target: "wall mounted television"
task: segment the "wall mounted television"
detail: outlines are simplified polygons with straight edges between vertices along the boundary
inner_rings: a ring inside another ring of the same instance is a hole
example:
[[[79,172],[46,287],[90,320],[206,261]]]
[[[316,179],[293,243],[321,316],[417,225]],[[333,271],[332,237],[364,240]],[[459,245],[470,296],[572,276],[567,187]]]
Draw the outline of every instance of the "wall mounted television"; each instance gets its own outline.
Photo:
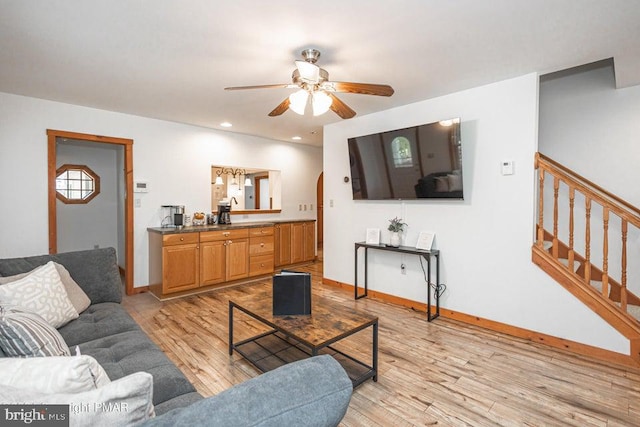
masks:
[[[349,138],[348,142],[353,200],[402,200],[425,199],[463,199],[462,156],[460,137],[460,118],[455,118],[406,128]]]

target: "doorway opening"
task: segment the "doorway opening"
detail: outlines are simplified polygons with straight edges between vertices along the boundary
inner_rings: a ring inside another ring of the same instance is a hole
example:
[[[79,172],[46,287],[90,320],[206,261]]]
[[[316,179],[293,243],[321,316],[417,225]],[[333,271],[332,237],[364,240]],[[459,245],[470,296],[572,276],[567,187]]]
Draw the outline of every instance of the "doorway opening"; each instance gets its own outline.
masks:
[[[112,172],[118,184],[114,191],[117,202],[122,208],[116,221],[118,237],[115,239],[123,244],[115,245],[119,255],[119,261],[124,279],[126,295],[132,295],[136,290],[133,286],[134,269],[133,246],[133,167],[132,150],[133,140],[49,129],[47,133],[48,139],[48,197],[49,219],[49,254],[56,254],[61,248],[64,252],[68,246],[59,233],[58,209],[56,184],[59,143],[71,148],[75,146],[80,148],[99,147],[114,150],[122,154],[117,155],[118,160]],[[93,218],[86,218],[90,223]],[[121,266],[124,259],[124,267]]]

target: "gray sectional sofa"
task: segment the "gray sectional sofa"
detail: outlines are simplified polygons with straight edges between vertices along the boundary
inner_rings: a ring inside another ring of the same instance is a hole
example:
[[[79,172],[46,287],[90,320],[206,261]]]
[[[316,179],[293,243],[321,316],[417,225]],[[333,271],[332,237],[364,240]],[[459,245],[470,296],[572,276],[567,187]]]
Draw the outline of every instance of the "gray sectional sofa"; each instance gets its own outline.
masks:
[[[66,267],[70,274],[91,300],[91,305],[79,317],[58,330],[70,348],[78,346],[83,354],[94,356],[112,381],[138,371],[145,371],[153,375],[153,401],[156,417],[146,421],[148,425],[222,425],[226,426],[241,425],[337,425],[345,414],[352,392],[351,382],[340,365],[331,356],[321,356],[294,363],[255,378],[210,398],[203,398],[182,373],[149,338],[121,306],[122,286],[114,248],[101,249],[10,259],[0,259],[0,276],[10,276],[29,271],[52,260]]]

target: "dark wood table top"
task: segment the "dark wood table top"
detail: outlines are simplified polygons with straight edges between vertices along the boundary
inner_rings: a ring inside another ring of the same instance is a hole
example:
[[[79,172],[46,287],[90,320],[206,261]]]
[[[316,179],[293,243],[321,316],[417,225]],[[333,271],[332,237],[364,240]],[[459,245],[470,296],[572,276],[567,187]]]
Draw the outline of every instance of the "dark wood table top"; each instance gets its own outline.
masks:
[[[302,342],[311,348],[321,348],[377,323],[378,317],[373,316],[346,306],[341,305],[331,300],[313,295],[311,315],[302,315],[274,316],[272,312],[272,292],[262,292],[251,296],[230,300],[231,304],[255,317],[262,322]]]

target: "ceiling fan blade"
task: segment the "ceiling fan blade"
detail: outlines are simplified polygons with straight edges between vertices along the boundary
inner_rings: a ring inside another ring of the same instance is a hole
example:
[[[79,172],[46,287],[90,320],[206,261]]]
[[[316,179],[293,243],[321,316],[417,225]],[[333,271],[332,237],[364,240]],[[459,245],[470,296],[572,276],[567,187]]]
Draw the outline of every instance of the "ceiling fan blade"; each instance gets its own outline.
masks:
[[[231,87],[227,87],[223,89],[225,90],[237,90],[256,89],[277,88],[296,88],[299,86],[292,84],[271,84],[269,85],[261,85],[249,86]]]
[[[327,95],[332,99],[332,103],[330,109],[343,119],[349,119],[355,116],[356,112],[353,110],[342,101],[330,92],[327,92]]]
[[[299,60],[294,62],[299,72],[301,78],[304,82],[315,84],[319,82],[320,76],[320,67],[314,64],[304,61]]]
[[[273,117],[281,115],[289,109],[290,101],[288,97],[283,101],[277,107],[268,114],[269,116]]]
[[[394,94],[394,90],[390,85],[364,83],[346,82],[334,82],[330,81],[322,84],[323,89],[334,92],[351,93],[384,96],[390,96]]]

